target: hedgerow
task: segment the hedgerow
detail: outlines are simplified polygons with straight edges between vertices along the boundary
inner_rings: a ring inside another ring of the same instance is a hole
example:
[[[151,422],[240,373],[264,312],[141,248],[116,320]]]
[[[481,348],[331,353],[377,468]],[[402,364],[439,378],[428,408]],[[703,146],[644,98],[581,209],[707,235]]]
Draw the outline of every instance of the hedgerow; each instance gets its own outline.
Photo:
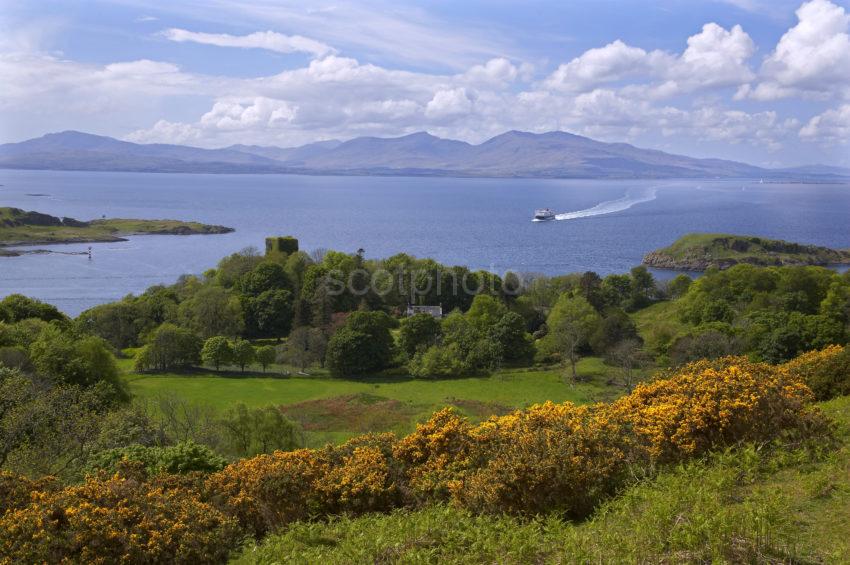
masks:
[[[0,483],[0,496],[13,502],[0,520],[0,547],[9,561],[68,561],[145,563],[169,561],[215,562],[223,560],[240,535],[261,536],[294,522],[341,514],[352,515],[443,502],[477,513],[528,515],[551,513],[576,517],[586,516],[637,476],[742,443],[770,442],[790,436],[823,438],[832,434],[828,420],[811,403],[813,395],[798,371],[733,357],[714,361],[692,363],[663,378],[637,386],[632,393],[612,403],[587,406],[546,403],[473,425],[449,409],[440,411],[403,439],[387,434],[361,436],[339,446],[272,453],[238,461],[208,475],[160,475],[139,479],[121,471],[110,477],[90,477],[82,486],[42,488],[4,476]]]

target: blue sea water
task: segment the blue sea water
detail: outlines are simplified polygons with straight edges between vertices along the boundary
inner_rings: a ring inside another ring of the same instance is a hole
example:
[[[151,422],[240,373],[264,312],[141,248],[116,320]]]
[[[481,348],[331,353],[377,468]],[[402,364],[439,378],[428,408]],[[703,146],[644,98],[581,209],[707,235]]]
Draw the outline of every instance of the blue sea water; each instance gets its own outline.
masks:
[[[635,181],[531,179],[476,179],[405,177],[342,177],[279,175],[225,175],[69,172],[0,170],[0,204],[85,220],[102,217],[193,220],[234,227],[233,234],[209,236],[138,236],[121,243],[93,244],[93,257],[55,254],[0,258],[0,297],[17,292],[51,302],[73,316],[93,305],[115,300],[158,283],[170,283],[183,273],[202,273],[224,256],[248,246],[262,247],[266,235],[294,235],[305,249],[326,248],[352,252],[362,247],[370,258],[384,257],[400,252],[502,273],[508,270],[554,274],[591,270],[604,274],[623,272],[640,263],[645,252],[669,244],[682,234],[695,231],[749,234],[834,247],[850,248],[850,184],[779,184],[744,181],[689,180]],[[559,220],[537,223],[530,221],[535,208],[549,207],[557,211]],[[61,251],[81,251],[88,244],[43,247]]]

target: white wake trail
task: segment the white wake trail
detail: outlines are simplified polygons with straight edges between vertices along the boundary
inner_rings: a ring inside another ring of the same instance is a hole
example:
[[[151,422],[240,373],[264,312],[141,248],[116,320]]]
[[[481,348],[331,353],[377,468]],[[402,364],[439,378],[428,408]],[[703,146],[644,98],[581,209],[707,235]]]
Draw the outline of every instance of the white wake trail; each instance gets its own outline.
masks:
[[[650,187],[642,189],[635,189],[627,191],[626,195],[618,199],[603,202],[587,209],[558,214],[555,217],[556,220],[568,220],[608,214],[626,210],[638,204],[655,200],[657,196],[657,187]]]

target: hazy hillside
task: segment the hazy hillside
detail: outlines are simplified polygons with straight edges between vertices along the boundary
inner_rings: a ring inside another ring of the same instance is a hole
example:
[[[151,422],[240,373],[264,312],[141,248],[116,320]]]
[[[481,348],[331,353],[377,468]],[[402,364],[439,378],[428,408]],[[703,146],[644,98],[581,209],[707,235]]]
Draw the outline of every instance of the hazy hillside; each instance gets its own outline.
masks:
[[[235,145],[219,150],[167,144],[137,144],[69,130],[18,143],[0,145],[0,168],[123,171],[266,173],[273,172],[349,174],[409,174],[455,176],[594,178],[723,178],[743,177],[772,179],[827,180],[850,179],[850,171],[834,167],[811,166],[780,170],[769,170],[742,163],[717,159],[699,159],[636,147],[623,143],[606,143],[564,132],[534,133],[510,131],[476,145],[460,141],[444,139],[422,132],[395,138],[362,137],[343,142],[330,140],[289,148],[246,145]]]

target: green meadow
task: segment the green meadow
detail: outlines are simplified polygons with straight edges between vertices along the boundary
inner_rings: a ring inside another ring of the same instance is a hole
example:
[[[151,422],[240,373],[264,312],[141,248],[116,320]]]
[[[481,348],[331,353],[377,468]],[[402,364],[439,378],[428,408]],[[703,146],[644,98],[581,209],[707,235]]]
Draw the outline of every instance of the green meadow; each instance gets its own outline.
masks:
[[[127,374],[125,378],[134,397],[155,407],[160,398],[178,399],[191,404],[206,405],[222,412],[239,403],[252,407],[279,406],[304,428],[308,446],[341,441],[360,433],[388,431],[407,433],[437,410],[449,405],[476,421],[537,403],[570,401],[581,404],[609,400],[623,393],[621,388],[606,384],[613,371],[598,358],[589,357],[579,363],[579,372],[586,381],[573,384],[564,381],[565,370],[560,368],[502,370],[490,376],[435,380],[414,379],[409,377],[375,377],[359,380],[332,378],[320,371],[312,375],[282,375],[283,367],[272,366],[267,377],[257,373],[221,372],[200,372],[184,374]]]

